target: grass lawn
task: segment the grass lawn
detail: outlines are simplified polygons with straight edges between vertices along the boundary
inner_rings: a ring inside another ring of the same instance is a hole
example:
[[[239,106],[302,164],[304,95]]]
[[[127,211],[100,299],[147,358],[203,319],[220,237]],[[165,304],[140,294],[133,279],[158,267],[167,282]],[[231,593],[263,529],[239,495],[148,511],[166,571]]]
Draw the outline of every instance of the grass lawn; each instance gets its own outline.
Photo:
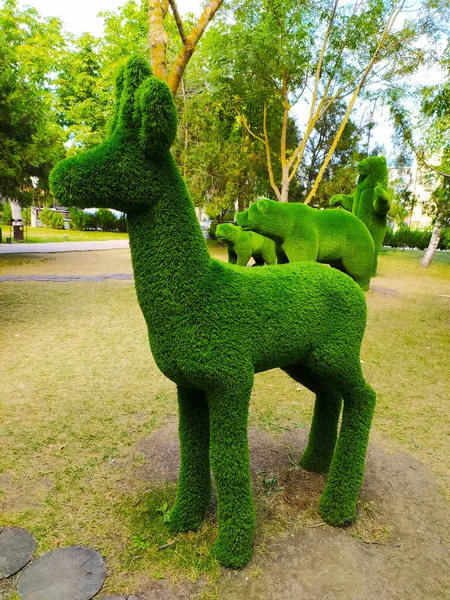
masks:
[[[148,484],[155,466],[148,462],[142,444],[153,444],[151,434],[177,417],[175,386],[158,371],[149,350],[145,323],[138,306],[132,281],[109,281],[101,282],[0,282],[0,304],[3,316],[0,331],[1,358],[0,525],[19,525],[31,531],[39,543],[37,555],[70,543],[95,548],[107,559],[108,577],[103,593],[131,594],[148,581],[165,577],[185,581],[206,578],[204,599],[216,597],[210,591],[221,570],[209,551],[217,533],[214,513],[198,532],[179,536],[170,550],[157,551],[170,540],[159,509],[174,500],[175,482]],[[369,318],[362,353],[364,373],[378,395],[371,441],[393,451],[411,453],[437,475],[442,494],[450,498],[450,412],[448,408],[450,337],[450,253],[438,253],[429,270],[419,268],[420,251],[384,251],[380,257],[379,274],[367,295]],[[276,369],[256,376],[249,422],[276,439],[283,431],[309,428],[314,396]],[[0,256],[1,274],[27,275],[34,274],[74,275],[131,272],[128,250],[25,256]],[[285,521],[281,512],[273,509],[278,495],[266,493],[270,482],[258,476],[253,482],[258,518],[257,552],[263,551],[265,538],[318,519],[315,505],[299,512],[295,520]],[[210,245],[213,256],[225,259],[225,249]],[[165,461],[163,445],[160,460]]]
[[[75,242],[86,241],[101,241],[121,239],[128,239],[128,234],[115,232],[92,231],[60,230],[44,227],[26,227],[26,243],[33,243],[58,242],[71,241]],[[9,226],[2,226],[2,237],[4,243],[7,237],[11,237],[11,231]]]

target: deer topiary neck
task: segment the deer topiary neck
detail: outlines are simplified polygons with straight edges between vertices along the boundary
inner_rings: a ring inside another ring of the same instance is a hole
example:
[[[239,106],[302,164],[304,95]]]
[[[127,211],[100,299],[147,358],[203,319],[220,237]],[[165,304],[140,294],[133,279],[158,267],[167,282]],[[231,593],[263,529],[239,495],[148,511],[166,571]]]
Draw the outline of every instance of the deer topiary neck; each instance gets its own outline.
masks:
[[[168,165],[163,169],[158,194],[153,187],[151,204],[143,210],[136,211],[128,215],[128,224],[132,259],[137,296],[149,327],[155,327],[156,323],[165,322],[172,317],[190,310],[193,302],[197,302],[204,292],[202,282],[208,273],[211,259],[191,200],[185,185],[171,156]]]

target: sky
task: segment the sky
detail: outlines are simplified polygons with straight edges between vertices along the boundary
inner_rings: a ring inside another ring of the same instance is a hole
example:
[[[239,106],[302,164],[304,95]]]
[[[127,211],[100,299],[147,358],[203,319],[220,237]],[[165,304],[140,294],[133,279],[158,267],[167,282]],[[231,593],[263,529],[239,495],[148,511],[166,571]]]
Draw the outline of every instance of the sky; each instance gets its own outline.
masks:
[[[115,11],[121,6],[126,5],[126,0],[42,0],[20,0],[20,7],[30,5],[37,9],[41,16],[55,16],[60,18],[64,24],[64,29],[78,35],[85,32],[89,32],[96,36],[100,36],[103,31],[103,20],[97,17],[98,13],[104,11]],[[180,13],[184,14],[188,12],[200,13],[201,0],[177,0],[177,5]]]

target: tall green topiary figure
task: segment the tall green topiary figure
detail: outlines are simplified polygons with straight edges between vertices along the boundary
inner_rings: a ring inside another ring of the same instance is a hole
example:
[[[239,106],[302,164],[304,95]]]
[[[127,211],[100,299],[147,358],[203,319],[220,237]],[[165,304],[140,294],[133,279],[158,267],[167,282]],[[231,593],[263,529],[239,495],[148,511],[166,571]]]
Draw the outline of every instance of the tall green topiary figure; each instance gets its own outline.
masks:
[[[116,110],[108,138],[99,147],[59,163],[50,176],[54,195],[68,205],[112,207],[127,213],[137,296],[148,326],[150,346],[160,371],[177,384],[178,391],[181,456],[177,499],[170,516],[170,527],[177,532],[198,528],[209,506],[211,491],[210,466],[214,473],[217,490],[219,534],[214,551],[222,565],[238,568],[250,561],[256,516],[251,493],[247,430],[248,408],[255,373],[279,366],[316,393],[316,405],[308,444],[301,462],[306,468],[330,472],[319,507],[326,522],[339,526],[354,519],[358,494],[363,477],[366,450],[376,396],[363,378],[360,362],[360,348],[366,321],[365,295],[348,276],[314,262],[249,269],[211,260],[187,189],[169,150],[176,133],[177,122],[174,101],[166,84],[152,76],[147,61],[133,56],[118,76]],[[338,440],[337,431],[342,396],[344,400],[343,418]]]
[[[353,195],[337,194],[330,199],[330,207],[336,207],[341,206],[346,210],[351,212],[363,222],[371,233],[375,246],[375,253],[372,271],[372,276],[376,276],[378,257],[385,235],[387,226],[387,217],[391,200],[388,187],[388,171],[385,157],[374,156],[366,158],[358,163],[359,178],[356,190]]]
[[[236,220],[243,230],[257,232],[271,239],[276,243],[278,257],[285,255],[290,263],[305,260],[329,264],[342,270],[350,275],[366,292],[369,288],[374,256],[374,243],[370,234],[365,225],[353,215],[343,211],[330,211],[318,210],[301,203],[282,203],[265,199],[254,203],[248,210],[238,214]]]
[[[246,267],[249,261],[253,256],[256,265],[261,266],[265,264],[272,265],[277,263],[277,259],[275,249],[275,243],[266,237],[249,231],[243,231],[241,227],[231,224],[226,223],[218,225],[216,232],[216,237],[227,245],[228,249],[228,263],[235,264]]]

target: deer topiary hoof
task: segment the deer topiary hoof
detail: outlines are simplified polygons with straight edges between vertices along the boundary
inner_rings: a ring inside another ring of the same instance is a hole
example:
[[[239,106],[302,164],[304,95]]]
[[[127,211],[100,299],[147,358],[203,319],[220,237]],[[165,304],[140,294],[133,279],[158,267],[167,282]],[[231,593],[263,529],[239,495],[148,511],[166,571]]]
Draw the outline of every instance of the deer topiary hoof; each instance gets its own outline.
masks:
[[[182,511],[175,506],[170,513],[170,519],[168,523],[169,530],[173,533],[179,533],[196,530],[200,527],[204,519],[205,511]]]
[[[330,467],[332,456],[315,456],[310,454],[306,449],[304,453],[303,453],[299,463],[303,469],[317,473],[328,473]]]
[[[319,507],[319,512],[323,520],[328,524],[335,527],[341,527],[349,524],[355,520],[356,514],[356,500],[351,499],[351,500],[340,497],[339,499],[325,489],[321,497]]]
[[[246,540],[240,540],[230,544],[230,542],[226,541],[223,536],[220,535],[213,548],[213,555],[222,566],[233,569],[242,569],[251,561],[253,548],[253,539],[245,541]]]

